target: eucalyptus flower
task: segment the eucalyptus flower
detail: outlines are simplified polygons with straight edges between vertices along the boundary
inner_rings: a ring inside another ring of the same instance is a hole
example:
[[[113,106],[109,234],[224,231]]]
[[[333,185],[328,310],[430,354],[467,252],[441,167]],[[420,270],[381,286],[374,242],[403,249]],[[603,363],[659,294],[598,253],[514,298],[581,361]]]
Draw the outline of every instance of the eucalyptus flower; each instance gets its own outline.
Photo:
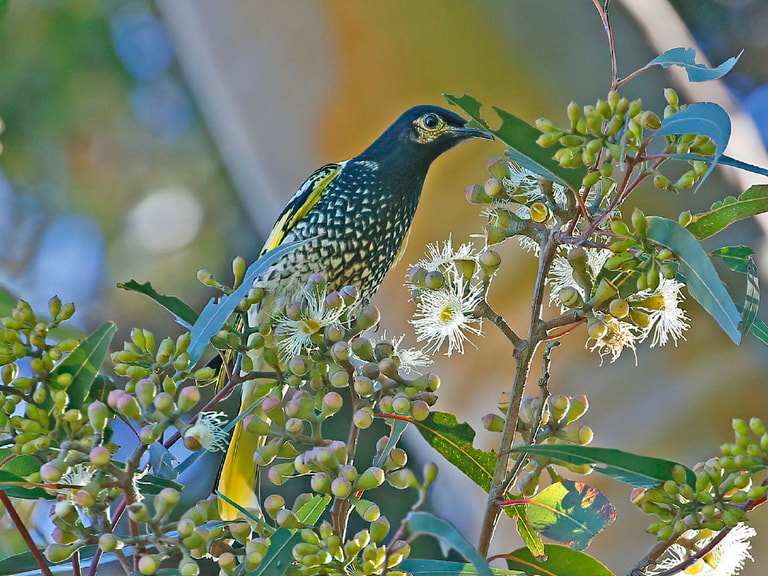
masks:
[[[756,530],[741,522],[733,528],[718,545],[705,555],[686,568],[676,573],[682,576],[692,575],[701,576],[735,576],[742,570],[747,559],[754,560],[749,552],[751,547],[750,539],[756,535]],[[704,530],[699,533],[698,537],[694,536],[688,540],[695,540],[692,546],[687,547],[680,544],[672,544],[667,551],[667,556],[651,569],[644,572],[648,576],[652,576],[672,569],[708,545],[718,533],[708,530]]]
[[[204,449],[211,452],[218,451],[226,451],[227,447],[228,434],[224,429],[227,419],[226,413],[221,412],[201,412],[195,424],[188,429],[184,434],[184,441],[186,446],[191,449]]]
[[[639,306],[648,310],[650,322],[643,335],[643,340],[653,333],[651,347],[666,345],[670,339],[677,345],[679,339],[685,339],[682,333],[690,328],[690,321],[680,304],[684,298],[681,290],[684,285],[676,280],[661,277],[659,287],[654,291],[639,294],[636,298]]]
[[[283,359],[287,360],[315,347],[311,340],[313,335],[331,324],[337,323],[344,311],[344,307],[327,307],[325,300],[325,295],[317,291],[304,291],[304,301],[298,318],[292,318],[283,313],[278,315],[275,319],[275,334],[277,338],[277,346]]]
[[[467,285],[461,277],[457,277],[454,281],[448,282],[439,290],[422,290],[419,294],[417,305],[412,322],[418,341],[426,341],[425,351],[437,351],[447,339],[448,343],[447,357],[453,354],[453,350],[464,353],[464,342],[469,340],[466,333],[481,335],[480,320],[472,316],[472,312],[480,302],[482,286],[478,285]]]

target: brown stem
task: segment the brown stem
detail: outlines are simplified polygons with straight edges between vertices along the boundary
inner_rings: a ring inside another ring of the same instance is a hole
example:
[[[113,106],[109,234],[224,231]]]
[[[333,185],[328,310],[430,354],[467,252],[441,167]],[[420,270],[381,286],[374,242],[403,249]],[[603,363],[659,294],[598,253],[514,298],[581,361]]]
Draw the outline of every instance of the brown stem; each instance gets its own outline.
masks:
[[[507,323],[503,317],[492,309],[486,300],[482,300],[478,305],[480,316],[488,320],[496,326],[513,345],[516,350],[526,344],[514,331]]]
[[[619,85],[617,61],[615,49],[614,38],[607,11],[609,0],[606,0],[605,4],[601,5],[600,0],[592,0],[597,10],[603,25],[608,41],[611,60],[612,79],[611,84],[612,89],[615,90]]]
[[[42,573],[46,576],[53,576],[53,575],[45,559],[40,552],[21,518],[15,508],[10,498],[7,494],[5,490],[0,490],[0,501],[8,513],[12,521],[40,568]]]
[[[483,521],[478,547],[479,552],[485,556],[488,552],[502,509],[498,503],[502,497],[506,487],[512,482],[522,463],[520,459],[510,468],[511,449],[518,424],[519,412],[532,359],[540,342],[546,338],[546,333],[542,327],[541,313],[544,299],[545,281],[555,253],[556,246],[553,232],[544,241],[540,250],[538,272],[532,302],[528,339],[516,346],[514,354],[516,362],[515,372],[512,385],[511,398],[507,411],[499,445],[496,463]]]

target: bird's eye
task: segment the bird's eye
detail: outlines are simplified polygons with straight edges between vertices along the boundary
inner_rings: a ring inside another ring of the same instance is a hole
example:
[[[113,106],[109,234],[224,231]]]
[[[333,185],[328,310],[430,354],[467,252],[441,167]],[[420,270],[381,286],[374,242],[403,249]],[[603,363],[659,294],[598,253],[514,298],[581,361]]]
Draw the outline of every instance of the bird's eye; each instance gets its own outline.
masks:
[[[423,126],[428,129],[433,129],[437,128],[440,123],[439,117],[436,114],[430,113],[423,116],[422,119]]]

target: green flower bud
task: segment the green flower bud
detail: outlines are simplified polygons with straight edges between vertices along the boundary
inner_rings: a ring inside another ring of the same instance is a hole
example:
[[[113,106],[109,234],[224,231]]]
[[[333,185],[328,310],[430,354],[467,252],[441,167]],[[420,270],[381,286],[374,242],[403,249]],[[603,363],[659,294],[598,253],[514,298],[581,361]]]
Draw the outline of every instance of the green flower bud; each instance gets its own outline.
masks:
[[[277,515],[281,510],[285,509],[285,501],[283,497],[278,494],[272,494],[266,497],[263,504],[264,509],[271,518],[275,519]]]
[[[337,392],[330,392],[325,394],[322,401],[322,415],[326,417],[334,414],[340,410],[343,405],[343,398]]]
[[[95,400],[88,405],[88,416],[91,427],[96,431],[101,432],[106,428],[109,411],[108,407],[100,401]],[[136,400],[126,394],[125,396],[130,399],[135,403]],[[136,404],[135,408],[138,412],[138,407]]]
[[[544,133],[539,136],[535,141],[537,145],[543,148],[547,148],[552,146],[556,144],[564,132],[558,131],[556,132]]]
[[[385,480],[385,474],[383,469],[378,467],[372,466],[365,470],[356,480],[354,486],[354,490],[369,490],[382,485]]]
[[[486,193],[485,188],[477,184],[473,184],[465,189],[465,198],[468,203],[481,205],[485,204],[489,204],[494,200]]]
[[[752,417],[749,422],[749,427],[753,433],[757,436],[761,436],[766,433],[766,427],[762,419],[756,417]]]
[[[46,546],[44,553],[48,561],[52,563],[59,563],[69,559],[74,552],[79,549],[82,544],[78,542],[77,543],[67,544],[59,544],[53,543]]]
[[[584,188],[590,188],[596,184],[597,184],[601,177],[600,172],[596,171],[591,171],[586,174],[582,180],[581,185]]]
[[[438,290],[443,286],[445,282],[445,278],[443,274],[439,271],[432,271],[427,273],[426,277],[424,282],[426,287],[433,290]]]
[[[150,379],[142,379],[137,382],[135,386],[135,395],[140,405],[146,408],[152,405],[156,392],[156,384]]]
[[[380,311],[376,307],[369,304],[363,307],[355,321],[354,326],[354,330],[358,333],[366,330],[376,325],[380,322]]]
[[[352,483],[348,479],[344,478],[337,478],[332,481],[331,486],[331,492],[335,497],[344,499],[348,497],[352,492]]]
[[[544,132],[557,132],[561,130],[550,120],[546,118],[539,118],[535,120],[535,126],[539,131]],[[503,163],[506,167],[506,162],[500,158],[495,158],[491,160],[499,163]],[[490,172],[491,165],[489,161],[489,170]]]
[[[478,257],[478,262],[486,276],[492,276],[498,269],[501,262],[501,258],[498,252],[487,248],[481,252]]]
[[[489,431],[494,432],[500,432],[503,430],[504,422],[503,418],[496,414],[489,413],[482,417],[481,421],[484,428]]]
[[[612,300],[609,304],[609,313],[616,318],[621,319],[625,318],[629,313],[630,308],[629,304],[625,299],[617,298]]]
[[[558,293],[558,297],[561,303],[565,306],[572,309],[581,308],[584,304],[583,298],[577,289],[573,287],[567,286],[561,289]]]
[[[487,180],[484,186],[484,190],[487,195],[493,198],[500,196],[506,192],[501,180],[497,178],[493,177]]]
[[[579,106],[575,102],[571,101],[567,107],[567,112],[570,123],[572,129],[575,129],[579,120],[581,119],[581,110]]]
[[[355,412],[353,416],[353,422],[356,427],[360,429],[366,429],[370,427],[373,423],[374,419],[373,410],[369,407],[363,407]]]
[[[153,403],[156,409],[162,413],[168,416],[173,415],[176,410],[175,403],[173,397],[169,394],[165,392],[161,392],[155,396]]]
[[[362,519],[367,522],[374,522],[378,520],[381,515],[379,507],[371,501],[360,499],[355,504],[355,510]]]
[[[599,340],[606,336],[608,329],[605,323],[600,320],[596,319],[587,324],[587,331],[589,338]]]
[[[95,467],[100,468],[106,466],[110,462],[111,458],[111,452],[104,446],[96,446],[92,448],[89,454],[89,460]]]
[[[139,559],[138,566],[139,570],[142,575],[152,575],[156,573],[159,567],[162,557],[158,555],[145,555]]]
[[[312,475],[310,484],[313,491],[320,494],[326,494],[330,492],[333,480],[332,476],[325,472],[317,472]],[[296,471],[299,471],[298,466]]]
[[[56,483],[62,478],[63,472],[59,466],[55,463],[51,462],[47,462],[41,466],[40,471],[41,477],[43,481],[50,483]]]
[[[631,216],[632,224],[634,228],[636,233],[638,237],[644,238],[647,233],[648,227],[648,221],[643,212],[639,209],[635,208]]]

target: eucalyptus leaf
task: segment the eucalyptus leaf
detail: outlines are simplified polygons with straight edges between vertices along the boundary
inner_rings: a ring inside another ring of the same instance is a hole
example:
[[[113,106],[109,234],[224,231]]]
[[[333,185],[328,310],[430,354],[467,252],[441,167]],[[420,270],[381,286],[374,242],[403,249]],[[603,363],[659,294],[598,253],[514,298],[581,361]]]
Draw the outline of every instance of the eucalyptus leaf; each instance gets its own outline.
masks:
[[[746,274],[748,263],[754,253],[753,249],[747,246],[727,246],[715,250],[710,253],[710,256],[715,256],[720,258],[729,269],[735,272]]]
[[[69,408],[80,409],[109,352],[109,347],[118,327],[112,322],[105,322],[87,337],[61,361],[51,371],[51,380],[55,383],[57,377],[63,374],[68,374],[72,376],[72,382],[66,389],[69,400]],[[53,406],[53,401],[49,395],[42,404],[47,410]]]
[[[526,574],[538,574],[542,576],[615,576],[610,570],[595,558],[581,551],[573,550],[569,547],[556,544],[546,544],[544,547],[546,560],[541,561],[535,558],[526,547],[520,548],[510,553],[507,557],[507,564],[509,568],[522,570]]]
[[[737,221],[763,213],[768,212],[768,185],[755,185],[743,192],[738,198],[728,197],[720,201],[713,203],[709,211],[694,215],[691,221],[685,228],[700,240],[710,237],[726,228]]]
[[[478,576],[479,572],[472,564],[443,560],[438,560],[415,558],[407,558],[398,565],[396,569],[417,576]],[[491,568],[491,573],[495,576],[525,576],[526,572],[514,570]]]
[[[125,283],[118,283],[116,287],[129,291],[133,291],[144,295],[148,297],[172,314],[179,324],[188,329],[198,320],[198,313],[188,304],[177,297],[165,295],[158,293],[148,281],[142,284],[133,279]]]
[[[511,160],[524,167],[550,180],[557,181],[573,190],[578,190],[586,172],[586,168],[564,168],[552,158],[557,147],[545,149],[536,144],[537,138],[541,135],[540,131],[526,122],[510,113],[496,107],[492,107],[501,120],[500,127],[493,129],[482,116],[481,112],[482,104],[474,98],[467,95],[459,96],[443,94],[447,101],[460,108],[471,118],[475,125],[491,132],[497,138],[511,148],[506,152]]]
[[[748,261],[747,270],[747,285],[744,305],[741,313],[742,319],[740,329],[743,334],[748,334],[752,329],[754,322],[757,317],[760,299],[759,282],[759,278],[756,263],[751,256]]]
[[[468,423],[459,423],[453,414],[436,411],[431,411],[426,420],[413,422],[423,437],[434,449],[466,475],[486,492],[490,490],[496,459],[496,453],[492,451],[484,451],[473,447],[475,432]]]
[[[687,107],[669,116],[662,121],[660,128],[656,131],[655,136],[693,134],[708,136],[716,146],[716,151],[710,162],[710,166],[705,174],[699,181],[694,192],[699,188],[717,164],[729,141],[731,130],[731,123],[730,118],[725,110],[717,104],[709,102],[692,103]]]
[[[423,534],[437,538],[444,544],[455,550],[474,565],[479,576],[489,576],[493,574],[485,558],[459,533],[457,529],[447,522],[428,512],[417,511],[408,513],[404,522],[407,527],[408,533],[412,535]]]
[[[686,70],[689,82],[701,82],[719,79],[728,73],[733,67],[741,56],[743,51],[737,56],[729,58],[717,67],[710,67],[705,64],[695,63],[696,50],[692,48],[677,47],[668,50],[656,57],[643,67],[641,70],[647,69],[653,66],[660,66],[666,68],[670,66],[677,66],[682,67]]]
[[[275,262],[301,245],[313,239],[309,238],[301,241],[285,243],[269,251],[249,266],[240,286],[230,294],[223,297],[217,301],[212,298],[204,308],[190,330],[190,343],[188,349],[191,365],[195,365],[200,359],[211,338],[217,334],[237,306],[252,288],[253,282]]]
[[[547,457],[578,465],[594,465],[595,471],[630,485],[643,488],[652,488],[667,480],[673,480],[672,470],[676,466],[680,466],[685,470],[686,481],[691,487],[695,487],[695,475],[693,471],[686,467],[675,462],[658,458],[637,455],[616,449],[594,447],[575,445],[554,444],[548,445],[543,444],[514,448],[512,452],[520,452]]]
[[[685,278],[688,291],[717,322],[736,345],[741,343],[741,334],[738,327],[741,320],[741,316],[729,294],[719,277],[706,252],[692,233],[675,221],[653,215],[649,220],[648,238],[670,249],[675,255],[679,265],[679,271]]]

